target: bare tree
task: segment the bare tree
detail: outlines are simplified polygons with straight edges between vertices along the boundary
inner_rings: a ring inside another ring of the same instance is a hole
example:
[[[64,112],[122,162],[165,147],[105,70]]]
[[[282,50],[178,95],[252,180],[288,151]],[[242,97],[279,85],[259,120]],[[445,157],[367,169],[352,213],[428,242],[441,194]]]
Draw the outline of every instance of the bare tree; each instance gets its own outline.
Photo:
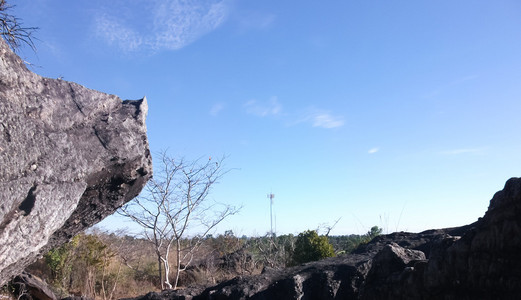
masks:
[[[24,27],[19,18],[12,15],[8,11],[14,7],[14,6],[7,4],[5,0],[0,0],[0,33],[5,40],[13,51],[18,50],[23,43],[27,44],[35,52],[35,46],[33,40],[33,32],[39,28],[35,27]]]
[[[163,168],[161,173],[154,178],[150,179],[146,187],[144,196],[139,196],[121,208],[118,212],[122,215],[129,218],[143,228],[143,234],[146,239],[152,243],[158,262],[158,272],[161,289],[167,288],[171,288],[168,278],[169,270],[169,266],[168,259],[170,248],[174,240],[170,228],[168,221],[167,212],[165,209],[167,201],[172,198],[172,194],[175,187],[172,181],[173,177],[178,171],[175,167],[167,163],[165,155],[163,153]],[[163,264],[165,269],[163,273]]]
[[[341,217],[340,217],[332,224],[334,225],[325,224],[319,225],[319,226],[316,231],[319,232],[322,226],[323,226],[326,232],[324,235],[327,237],[328,237],[330,233],[338,223],[340,221]]]
[[[119,213],[129,218],[144,228],[144,237],[154,245],[158,261],[161,288],[176,289],[179,282],[179,276],[193,260],[195,252],[204,241],[204,237],[208,234],[221,222],[227,217],[238,212],[238,208],[228,205],[218,204],[207,199],[213,185],[227,172],[223,168],[223,158],[216,161],[210,158],[205,162],[198,160],[189,163],[183,159],[175,159],[168,157],[164,151],[161,155],[161,169],[155,172],[154,176],[147,185],[146,192],[122,208]],[[173,285],[169,281],[170,269],[169,259],[172,245],[174,245],[175,255],[174,260],[176,264]],[[187,238],[190,234],[191,238]]]

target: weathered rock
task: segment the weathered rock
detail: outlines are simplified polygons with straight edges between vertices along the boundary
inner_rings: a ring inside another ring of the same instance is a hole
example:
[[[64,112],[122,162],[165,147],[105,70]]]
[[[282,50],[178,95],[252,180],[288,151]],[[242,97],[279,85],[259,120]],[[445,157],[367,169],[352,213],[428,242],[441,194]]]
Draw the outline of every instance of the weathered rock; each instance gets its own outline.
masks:
[[[360,254],[366,253],[375,254],[383,250],[386,245],[393,243],[395,243],[401,247],[414,250],[418,250],[424,252],[425,256],[429,257],[431,249],[435,246],[442,240],[448,237],[456,236],[460,236],[467,232],[470,229],[474,227],[476,223],[454,228],[434,229],[428,230],[418,233],[402,232],[396,232],[389,234],[376,236],[370,243],[360,245],[360,246],[351,253]]]
[[[394,242],[385,246],[381,251],[377,253],[371,261],[371,267],[364,282],[360,298],[365,299],[389,299],[395,297],[403,297],[405,291],[394,287],[404,281],[411,280],[405,276],[412,271],[418,262],[425,262],[426,258],[424,253],[418,250],[405,249]]]
[[[521,294],[521,202],[521,177],[508,180],[503,190],[495,194],[484,217],[472,224],[461,227],[427,231],[420,233],[395,233],[378,237],[369,243],[358,248],[354,254],[307,264],[284,270],[271,270],[256,276],[239,277],[210,288],[197,288],[159,293],[150,293],[137,299],[146,300],[177,299],[355,299],[518,299]]]
[[[147,100],[123,101],[115,96],[88,89],[75,83],[54,79],[44,78],[29,71],[19,57],[13,53],[0,38],[0,244],[0,285],[19,273],[43,251],[66,241],[80,231],[98,222],[138,194],[152,173],[151,161],[146,134],[145,120],[147,112]]]
[[[368,270],[365,264],[370,258],[361,254],[349,256],[327,259],[319,262],[309,263],[283,270],[269,270],[260,275],[252,276],[240,276],[216,286],[204,289],[196,288],[174,291],[166,291],[162,293],[151,293],[135,299],[146,300],[173,299],[256,299],[260,300],[277,299],[351,299],[358,294],[358,288],[361,284],[360,279],[364,278]]]
[[[371,269],[362,289],[361,299],[517,299],[521,293],[521,259],[519,255],[521,251],[521,178],[513,178],[508,180],[503,190],[495,194],[484,217],[462,230],[444,230],[445,234],[431,241],[428,261],[417,260],[401,268],[396,264],[393,272],[387,276],[377,276],[377,281],[373,283],[371,276],[375,264]],[[379,256],[383,251],[376,255],[373,261],[382,260],[388,264],[397,259],[388,256]],[[460,232],[462,236],[453,236],[447,233],[454,234]],[[382,270],[374,270],[378,273]]]
[[[14,293],[18,299],[48,300],[56,300],[57,298],[48,285],[44,281],[37,277],[25,272],[17,276],[13,279],[11,283],[15,290]]]
[[[441,294],[446,299],[518,299],[521,292],[521,178],[512,178],[507,181],[503,190],[496,193],[491,201],[485,216],[476,222],[474,227],[460,238],[446,239],[431,256],[424,274],[424,288],[426,293],[431,296],[426,299],[439,299]]]

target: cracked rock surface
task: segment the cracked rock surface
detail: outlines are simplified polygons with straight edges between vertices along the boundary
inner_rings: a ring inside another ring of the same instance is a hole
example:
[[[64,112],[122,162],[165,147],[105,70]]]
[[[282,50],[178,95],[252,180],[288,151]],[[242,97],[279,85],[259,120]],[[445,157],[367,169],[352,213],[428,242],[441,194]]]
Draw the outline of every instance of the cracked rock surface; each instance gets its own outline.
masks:
[[[20,272],[44,251],[67,241],[74,235],[98,222],[138,194],[152,174],[151,158],[146,133],[147,100],[123,101],[116,96],[94,91],[72,82],[42,77],[28,70],[20,58],[11,51],[4,41],[0,38],[0,286]]]

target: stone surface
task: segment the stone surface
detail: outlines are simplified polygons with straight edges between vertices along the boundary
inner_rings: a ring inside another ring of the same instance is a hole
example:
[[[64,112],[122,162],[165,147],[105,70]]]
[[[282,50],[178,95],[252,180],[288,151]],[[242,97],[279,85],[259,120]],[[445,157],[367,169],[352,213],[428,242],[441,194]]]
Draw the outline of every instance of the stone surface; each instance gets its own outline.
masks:
[[[137,299],[143,300],[178,299],[393,299],[518,299],[521,294],[521,178],[511,178],[505,185],[504,189],[495,194],[484,217],[472,224],[456,228],[430,230],[420,233],[406,233],[402,232],[379,236],[347,256],[328,259],[284,270],[271,270],[260,275],[239,277],[210,288],[194,288],[177,291],[166,291],[162,293],[150,293]]]
[[[17,276],[12,280],[11,284],[15,289],[14,293],[18,299],[50,300],[56,300],[57,298],[48,285],[44,281],[37,277],[25,272]]]
[[[484,217],[477,221],[472,228],[460,238],[447,238],[435,250],[431,256],[423,274],[425,292],[433,296],[428,299],[436,299],[438,295],[442,295],[447,299],[518,299],[521,292],[521,178],[512,178],[507,181],[503,190],[496,193],[490,202],[489,208]]]
[[[393,242],[388,244],[380,251],[376,254],[370,262],[371,266],[361,290],[361,299],[387,299],[404,296],[404,292],[408,293],[411,291],[397,288],[405,279],[410,280],[405,276],[413,270],[417,263],[425,262],[426,258],[424,253],[418,250],[413,250],[404,248]]]
[[[370,258],[364,255],[352,255],[344,257],[332,258],[317,262],[305,264],[283,270],[270,269],[262,274],[253,276],[240,276],[216,286],[207,288],[196,287],[177,291],[165,291],[161,293],[151,293],[135,299],[148,300],[173,299],[267,299],[351,299],[358,294],[359,280],[364,277],[368,270],[365,264]]]
[[[138,194],[152,173],[151,159],[147,141],[145,120],[147,112],[147,100],[123,101],[115,96],[88,89],[75,83],[56,79],[44,78],[28,70],[20,58],[12,52],[0,38],[0,285],[19,273],[43,251],[66,241],[80,231],[98,222]]]

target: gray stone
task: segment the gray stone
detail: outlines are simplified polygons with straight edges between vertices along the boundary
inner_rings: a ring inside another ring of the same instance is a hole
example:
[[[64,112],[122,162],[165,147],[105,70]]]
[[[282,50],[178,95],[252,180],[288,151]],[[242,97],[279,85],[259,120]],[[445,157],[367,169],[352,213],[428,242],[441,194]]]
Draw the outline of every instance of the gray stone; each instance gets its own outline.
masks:
[[[362,288],[360,298],[363,299],[390,299],[403,297],[406,293],[410,293],[410,290],[404,290],[401,288],[402,282],[414,280],[413,278],[409,278],[409,274],[413,272],[418,262],[426,262],[426,258],[424,253],[418,250],[413,250],[404,248],[393,242],[385,245],[383,249],[374,256],[370,263],[371,267],[365,280]]]
[[[146,133],[147,100],[124,101],[115,96],[88,89],[75,83],[56,79],[44,78],[28,70],[22,60],[11,51],[2,39],[0,41],[0,285],[19,273],[43,252],[70,239],[73,235],[98,222],[138,194],[152,174],[151,158]]]

